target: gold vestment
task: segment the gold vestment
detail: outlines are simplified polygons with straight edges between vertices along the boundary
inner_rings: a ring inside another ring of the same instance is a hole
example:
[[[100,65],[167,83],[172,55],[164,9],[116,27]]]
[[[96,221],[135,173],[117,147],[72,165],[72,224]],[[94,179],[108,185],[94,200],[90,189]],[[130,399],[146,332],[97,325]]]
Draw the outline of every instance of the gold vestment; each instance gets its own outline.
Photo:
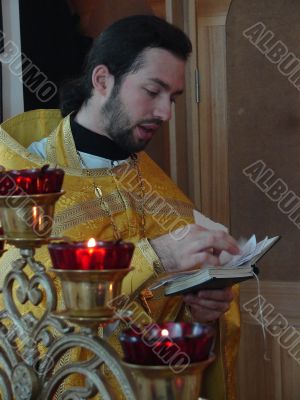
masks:
[[[62,167],[65,171],[65,176],[63,188],[67,193],[60,198],[57,204],[53,231],[53,235],[64,235],[76,240],[86,240],[92,237],[99,240],[114,240],[111,218],[117,226],[123,240],[133,242],[136,247],[132,262],[135,268],[124,280],[122,289],[123,293],[133,296],[137,306],[144,311],[143,304],[139,298],[140,291],[160,273],[159,260],[147,240],[157,237],[193,222],[193,205],[163,171],[143,152],[137,155],[142,178],[146,187],[145,197],[142,206],[141,201],[139,181],[136,171],[130,164],[126,163],[111,169],[94,169],[87,172],[81,168],[80,160],[77,154],[71,131],[69,117],[62,119],[58,110],[36,110],[19,115],[3,123],[0,132],[0,163],[7,169],[16,169],[40,167],[45,164]],[[234,287],[235,299],[229,311],[220,319],[219,328],[218,359],[207,371],[204,383],[206,396],[212,400],[235,400],[235,364],[239,339],[239,325],[238,288]],[[147,300],[152,317],[156,322],[180,320],[186,318],[182,298],[178,296]],[[2,285],[5,276],[10,270],[11,261],[18,257],[18,251],[10,248],[0,260],[0,284]],[[39,156],[31,154],[26,148],[34,141],[40,140],[47,136],[47,159],[43,160]],[[36,258],[50,268],[50,260],[46,246],[36,251]],[[104,203],[109,206],[110,214],[95,196],[94,188],[95,184],[102,189]],[[64,307],[59,282],[53,277],[58,293],[58,307]],[[141,217],[145,213],[145,235],[147,239],[141,237]],[[111,340],[114,346],[121,351],[117,340]],[[29,310],[27,304],[20,308],[26,314]],[[0,306],[3,307],[3,301],[0,297]],[[32,311],[38,315],[39,310]]]

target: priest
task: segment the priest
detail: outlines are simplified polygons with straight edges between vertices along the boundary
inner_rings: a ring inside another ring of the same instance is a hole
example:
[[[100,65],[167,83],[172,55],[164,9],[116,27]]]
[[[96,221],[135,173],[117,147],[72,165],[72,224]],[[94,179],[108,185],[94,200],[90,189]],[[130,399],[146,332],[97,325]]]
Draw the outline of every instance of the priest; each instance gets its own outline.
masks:
[[[204,385],[205,395],[212,399],[235,399],[234,380],[234,369],[239,334],[238,289],[200,291],[196,294],[167,298],[158,298],[146,288],[162,273],[195,268],[204,264],[219,265],[218,255],[223,250],[235,255],[239,251],[234,239],[223,231],[210,231],[194,223],[193,204],[143,151],[163,122],[170,120],[172,104],[184,89],[185,64],[191,51],[191,42],[181,30],[154,16],[131,16],[116,22],[105,30],[95,41],[87,57],[84,71],[79,79],[69,82],[61,91],[61,110],[40,110],[28,112],[5,122],[1,126],[0,161],[7,169],[35,168],[47,164],[65,169],[64,189],[66,193],[57,204],[53,235],[62,234],[76,240],[86,240],[93,237],[99,240],[121,239],[133,242],[136,246],[132,263],[135,267],[123,281],[122,293],[130,297],[135,310],[142,310],[147,318],[158,322],[188,319],[217,324],[219,335],[217,346],[218,358],[208,372]],[[11,261],[18,256],[17,250],[11,249],[1,258],[0,275],[2,282],[10,267]],[[38,249],[37,258],[50,268],[50,260],[46,249]],[[115,347],[120,350],[115,331],[111,341]],[[58,282],[59,306],[63,306]],[[27,313],[31,310],[24,305],[23,312]]]

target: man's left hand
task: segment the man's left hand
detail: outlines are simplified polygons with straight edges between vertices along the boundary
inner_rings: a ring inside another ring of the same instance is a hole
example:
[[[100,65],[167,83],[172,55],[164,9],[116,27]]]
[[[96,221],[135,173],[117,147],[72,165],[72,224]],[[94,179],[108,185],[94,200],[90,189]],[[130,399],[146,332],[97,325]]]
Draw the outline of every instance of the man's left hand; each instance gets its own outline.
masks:
[[[231,288],[224,288],[226,289],[210,290],[202,290],[194,294],[189,294],[184,296],[184,301],[186,305],[190,307],[191,313],[195,321],[203,323],[214,321],[220,318],[225,312],[229,310],[230,304],[233,299],[233,293]]]

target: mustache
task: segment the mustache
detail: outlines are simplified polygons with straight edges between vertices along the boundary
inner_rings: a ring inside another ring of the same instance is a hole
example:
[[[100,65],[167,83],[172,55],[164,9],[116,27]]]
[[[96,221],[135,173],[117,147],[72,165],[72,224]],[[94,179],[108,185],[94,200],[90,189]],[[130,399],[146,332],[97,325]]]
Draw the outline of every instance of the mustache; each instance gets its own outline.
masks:
[[[159,126],[160,126],[164,123],[163,122],[162,120],[157,118],[152,118],[154,119],[147,119],[138,121],[136,125],[145,124],[155,124]]]

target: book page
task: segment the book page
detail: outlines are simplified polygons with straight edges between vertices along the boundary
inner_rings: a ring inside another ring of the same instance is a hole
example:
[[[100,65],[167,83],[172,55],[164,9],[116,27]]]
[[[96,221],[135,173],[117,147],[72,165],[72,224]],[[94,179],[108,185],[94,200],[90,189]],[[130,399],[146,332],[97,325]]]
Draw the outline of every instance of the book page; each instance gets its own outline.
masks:
[[[218,270],[227,269],[237,269],[250,268],[252,264],[253,264],[265,254],[279,238],[279,237],[268,238],[268,237],[257,243],[255,235],[252,235],[249,240],[246,241],[242,239],[239,242],[240,250],[240,254],[235,256],[229,255],[229,261],[226,260],[228,258],[226,254],[224,254],[222,259],[227,261],[218,267],[214,266],[203,266],[203,268],[186,271],[178,272],[169,274],[164,277],[151,285],[150,290],[154,290],[164,285],[174,282],[178,280],[181,281],[195,274],[198,274],[207,270],[211,270],[220,269]],[[220,259],[221,259],[222,254],[227,252],[221,252]]]
[[[226,252],[222,252],[220,256],[220,262],[222,266],[227,267],[236,267],[245,263],[250,260],[253,256],[255,252],[257,246],[256,237],[255,235],[252,235],[249,240],[245,242],[245,240],[241,238],[238,242],[238,245],[240,249],[240,254],[233,256]],[[224,262],[224,258],[225,260],[224,254],[228,255],[227,258],[226,262]]]
[[[219,230],[223,231],[228,232],[228,228],[223,225],[219,223],[215,222],[208,218],[197,210],[194,209],[193,211],[194,221],[195,219],[195,224],[197,224],[209,230]]]

